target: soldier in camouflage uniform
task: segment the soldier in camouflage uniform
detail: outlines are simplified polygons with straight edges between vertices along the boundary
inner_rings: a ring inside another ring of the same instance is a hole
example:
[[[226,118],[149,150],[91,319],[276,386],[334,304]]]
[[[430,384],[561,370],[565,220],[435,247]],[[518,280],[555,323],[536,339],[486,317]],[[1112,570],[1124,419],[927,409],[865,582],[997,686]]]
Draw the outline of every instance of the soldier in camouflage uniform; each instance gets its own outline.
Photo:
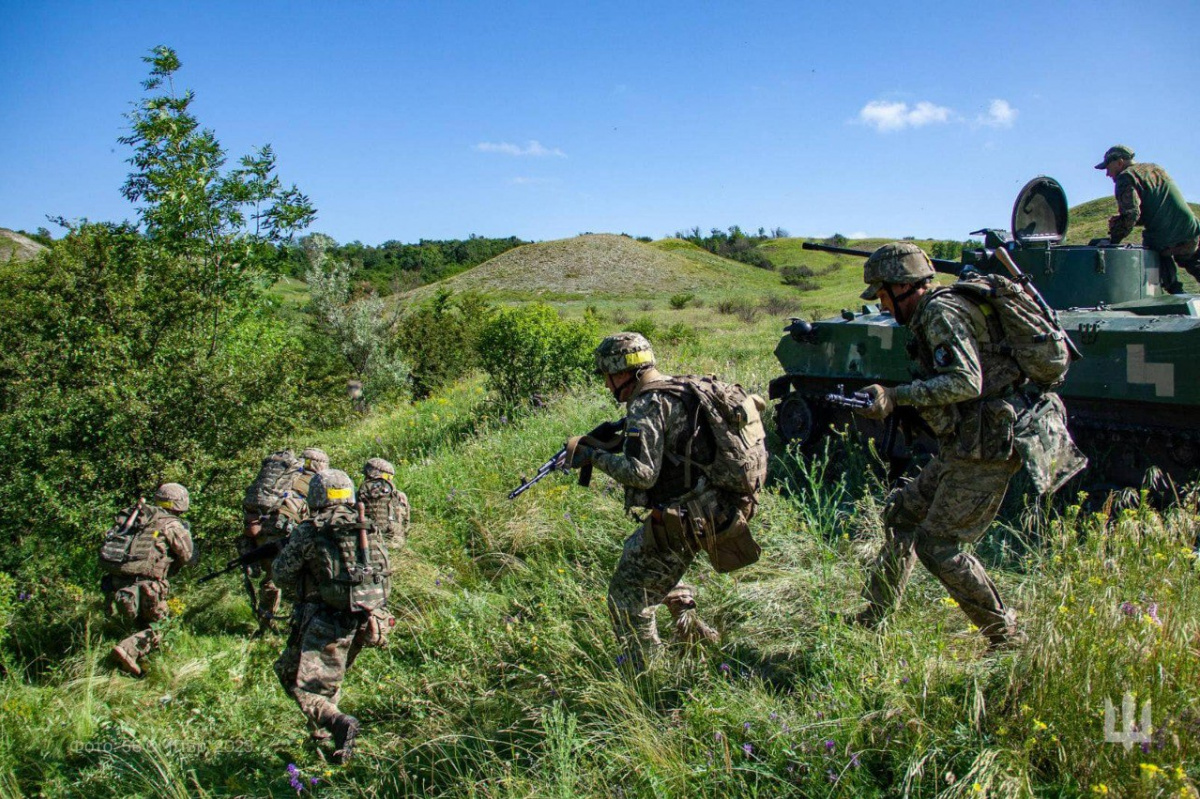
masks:
[[[375,524],[389,544],[397,548],[403,548],[406,543],[406,533],[410,515],[410,508],[407,496],[394,485],[395,467],[389,462],[381,458],[371,458],[363,465],[364,481],[359,490],[359,500],[364,504],[368,518]]]
[[[363,646],[380,646],[394,621],[382,606],[386,603],[388,566],[381,535],[371,531],[367,545],[350,546],[359,550],[358,559],[369,551],[374,573],[381,577],[373,611],[352,610],[332,604],[331,594],[353,582],[345,576],[345,556],[330,536],[337,531],[373,530],[367,520],[360,522],[355,510],[354,483],[340,470],[326,470],[313,477],[307,499],[312,516],[300,524],[274,562],[273,569],[278,584],[295,603],[287,645],[273,667],[285,691],[294,698],[308,721],[314,740],[334,739],[337,759],[342,762],[350,758],[360,725],[357,719],[338,710],[342,681]]]
[[[680,521],[680,508],[696,495],[696,484],[688,485],[681,457],[696,430],[683,400],[676,394],[647,387],[670,379],[657,371],[655,358],[648,340],[636,333],[619,333],[604,339],[595,352],[597,368],[616,401],[627,405],[622,450],[613,453],[589,446],[578,438],[568,441],[568,465],[577,468],[590,462],[624,486],[626,508],[648,508],[643,522],[627,540],[608,589],[608,604],[616,634],[634,671],[644,669],[647,655],[661,648],[655,616],[656,606],[666,604],[675,623],[676,638],[686,641],[717,641],[717,633],[697,616],[693,589],[679,582],[698,552],[694,530],[686,518]],[[713,515],[726,520],[725,529],[735,523],[744,527],[755,510],[753,498],[734,496],[712,489],[702,489],[718,509]],[[712,444],[700,435],[691,457],[700,462],[713,458]],[[669,530],[672,515],[683,529]],[[747,543],[756,549],[746,563],[757,557],[757,544]]]
[[[1011,477],[1023,464],[1014,447],[1014,425],[1027,406],[1023,396],[1015,390],[1024,379],[1015,360],[990,346],[1003,336],[995,319],[974,302],[949,289],[930,285],[935,272],[927,256],[914,244],[899,241],[877,249],[864,265],[864,281],[870,285],[861,297],[878,302],[911,332],[910,353],[917,362],[922,379],[896,387],[868,386],[875,402],[861,414],[882,420],[897,406],[914,406],[938,438],[939,452],[915,479],[893,492],[885,506],[886,537],[863,595],[869,604],[853,621],[875,628],[897,603],[918,559],[938,579],[995,650],[1011,642],[1017,634],[1014,612],[1006,606],[978,558],[960,548],[981,538],[998,512]]]
[[[102,582],[109,614],[138,630],[115,645],[111,653],[118,668],[134,676],[142,676],[140,661],[160,644],[160,634],[151,626],[168,615],[167,597],[170,587],[167,578],[192,561],[194,549],[189,527],[180,517],[189,509],[190,501],[186,488],[176,483],[166,483],[159,487],[153,498],[153,505],[140,504],[119,514],[116,525],[109,533],[101,550],[101,567],[107,573]]]
[[[329,458],[322,449],[311,447],[304,450],[290,486],[275,506],[263,512],[259,507],[244,506],[244,533],[237,543],[238,553],[243,554],[256,548],[283,538],[308,516],[307,496],[310,482],[316,474],[329,467]],[[259,624],[259,634],[275,630],[274,623],[279,614],[281,593],[273,579],[270,560],[249,567],[247,580],[261,574],[255,611]]]
[[[1160,254],[1160,284],[1169,294],[1183,293],[1183,287],[1177,278],[1180,265],[1200,281],[1200,224],[1178,188],[1163,168],[1153,163],[1134,163],[1134,152],[1121,144],[1107,149],[1103,160],[1094,168],[1103,169],[1113,182],[1119,212],[1108,220],[1109,237],[1112,244],[1118,244],[1131,233],[1136,225],[1144,225],[1143,246]]]

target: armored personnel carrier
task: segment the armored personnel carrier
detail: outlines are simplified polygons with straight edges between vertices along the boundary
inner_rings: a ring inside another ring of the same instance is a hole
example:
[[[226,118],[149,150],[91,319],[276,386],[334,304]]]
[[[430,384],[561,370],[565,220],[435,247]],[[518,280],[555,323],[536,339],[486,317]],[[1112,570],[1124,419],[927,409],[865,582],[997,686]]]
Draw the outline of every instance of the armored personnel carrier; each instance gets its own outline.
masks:
[[[1152,465],[1179,482],[1195,476],[1200,460],[1200,367],[1190,358],[1200,359],[1200,295],[1169,295],[1160,290],[1158,253],[1134,245],[1112,246],[1097,240],[1085,246],[1061,244],[1068,227],[1068,204],[1060,183],[1043,175],[1027,183],[1015,200],[1010,231],[986,229],[971,233],[984,239],[982,248],[963,252],[961,262],[934,260],[935,270],[956,275],[966,268],[1008,275],[995,253],[1002,247],[1036,286],[1083,356],[1072,365],[1060,393],[1068,408],[1072,433],[1094,463],[1103,464],[1105,482],[1137,486]],[[812,447],[831,426],[851,421],[850,411],[830,401],[828,395],[855,391],[873,383],[893,385],[912,380],[911,363],[906,353],[907,330],[875,305],[863,305],[858,311],[844,310],[839,317],[812,322],[793,319],[774,352],[786,372],[770,383],[770,397],[777,401],[777,425],[783,438]],[[934,445],[929,438],[883,434],[883,426],[856,417],[855,428],[874,437],[890,458],[904,458],[914,447]],[[870,253],[805,243],[805,247],[866,256]]]

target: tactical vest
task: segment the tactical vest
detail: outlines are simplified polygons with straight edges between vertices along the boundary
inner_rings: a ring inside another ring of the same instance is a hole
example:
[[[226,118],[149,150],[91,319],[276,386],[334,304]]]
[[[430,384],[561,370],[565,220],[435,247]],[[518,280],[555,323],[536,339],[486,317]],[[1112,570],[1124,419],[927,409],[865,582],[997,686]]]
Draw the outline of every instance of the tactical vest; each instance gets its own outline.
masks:
[[[390,564],[386,545],[381,534],[369,520],[360,522],[354,509],[348,506],[335,506],[311,521],[315,528],[315,562],[311,564],[317,592],[324,603],[336,610],[350,612],[378,610],[385,607],[390,591]]]
[[[246,491],[243,502],[243,508],[247,511],[265,515],[274,509],[293,487],[298,477],[303,471],[301,463],[290,450],[283,450],[269,454],[263,461],[258,474]]]
[[[367,517],[387,541],[397,544],[403,544],[409,515],[409,505],[406,495],[395,487],[390,481],[380,478],[366,480],[359,489],[358,498],[364,505]]]
[[[111,575],[158,580],[166,579],[171,563],[169,547],[164,534],[168,525],[178,521],[176,517],[161,508],[143,505],[139,510],[136,506],[126,509],[117,515],[116,522],[107,532],[100,549],[100,563],[102,570]],[[130,524],[129,520],[134,511],[138,511],[137,518]]]
[[[732,494],[754,496],[765,482],[768,462],[761,411],[766,406],[761,398],[747,393],[740,385],[724,383],[711,376],[674,376],[650,381],[640,388],[640,392],[661,391],[677,398],[684,404],[689,422],[687,430],[668,439],[663,472],[659,481],[649,492],[652,503],[663,504],[692,490],[703,476],[709,484]]]

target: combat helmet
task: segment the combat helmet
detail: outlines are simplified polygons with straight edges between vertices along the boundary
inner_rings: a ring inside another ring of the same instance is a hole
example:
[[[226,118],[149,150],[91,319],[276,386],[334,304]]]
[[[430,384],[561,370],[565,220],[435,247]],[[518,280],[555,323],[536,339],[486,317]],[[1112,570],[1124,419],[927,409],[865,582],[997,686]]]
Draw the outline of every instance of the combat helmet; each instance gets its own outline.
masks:
[[[307,496],[307,502],[311,510],[318,510],[333,505],[355,505],[355,486],[350,477],[344,471],[333,469],[327,469],[315,475],[312,479]]]
[[[656,366],[656,360],[650,344],[644,336],[635,332],[622,332],[605,337],[595,351],[596,373],[601,375],[612,374]]]
[[[864,281],[869,287],[860,295],[863,300],[875,300],[884,283],[907,284],[919,283],[934,276],[935,271],[929,257],[916,245],[909,242],[894,242],[885,245],[874,251],[864,264]]]
[[[368,479],[384,479],[390,481],[396,472],[395,467],[389,462],[381,458],[372,458],[367,460],[363,468],[364,476]]]
[[[304,468],[311,472],[320,472],[329,468],[329,457],[323,450],[313,447],[305,449],[301,456],[304,463]]]
[[[188,490],[180,483],[163,483],[156,491],[153,498],[154,503],[158,506],[176,513],[183,513],[189,510],[190,504],[190,498]]]

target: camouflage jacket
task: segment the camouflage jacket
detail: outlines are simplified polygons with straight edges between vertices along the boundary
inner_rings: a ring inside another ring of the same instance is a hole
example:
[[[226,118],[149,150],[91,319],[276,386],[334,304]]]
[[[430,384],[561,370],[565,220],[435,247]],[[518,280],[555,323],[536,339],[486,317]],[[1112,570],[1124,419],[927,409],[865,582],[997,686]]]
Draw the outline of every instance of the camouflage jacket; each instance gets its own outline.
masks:
[[[895,400],[898,405],[915,407],[938,438],[942,451],[955,457],[978,460],[1006,460],[1012,455],[1013,427],[1023,402],[1012,390],[1021,377],[1019,367],[1011,357],[996,352],[990,345],[1001,338],[999,323],[987,315],[983,307],[945,288],[933,288],[921,298],[908,325],[911,334],[910,353],[918,363],[920,379],[895,389]]]
[[[1113,182],[1119,213],[1109,219],[1110,240],[1115,244],[1127,237],[1138,223],[1144,226],[1143,243],[1148,249],[1162,250],[1200,237],[1200,224],[1176,185],[1163,168],[1151,163],[1134,163],[1117,175]]]
[[[641,387],[653,381],[662,380],[666,377],[652,368],[644,372],[627,403],[624,444],[621,451],[613,453],[598,451],[592,456],[595,467],[612,477],[626,488],[626,508],[636,507],[651,508],[669,504],[686,494],[694,487],[687,484],[683,465],[678,458],[695,432],[685,403],[677,397],[662,391],[643,391]],[[714,455],[712,442],[701,435],[694,444],[693,458],[702,463]]]
[[[355,509],[345,505],[334,505],[317,511],[298,525],[272,564],[273,579],[286,598],[296,602],[322,602],[318,582],[325,577],[316,572],[318,539],[321,527],[332,522],[352,524],[357,520]]]

